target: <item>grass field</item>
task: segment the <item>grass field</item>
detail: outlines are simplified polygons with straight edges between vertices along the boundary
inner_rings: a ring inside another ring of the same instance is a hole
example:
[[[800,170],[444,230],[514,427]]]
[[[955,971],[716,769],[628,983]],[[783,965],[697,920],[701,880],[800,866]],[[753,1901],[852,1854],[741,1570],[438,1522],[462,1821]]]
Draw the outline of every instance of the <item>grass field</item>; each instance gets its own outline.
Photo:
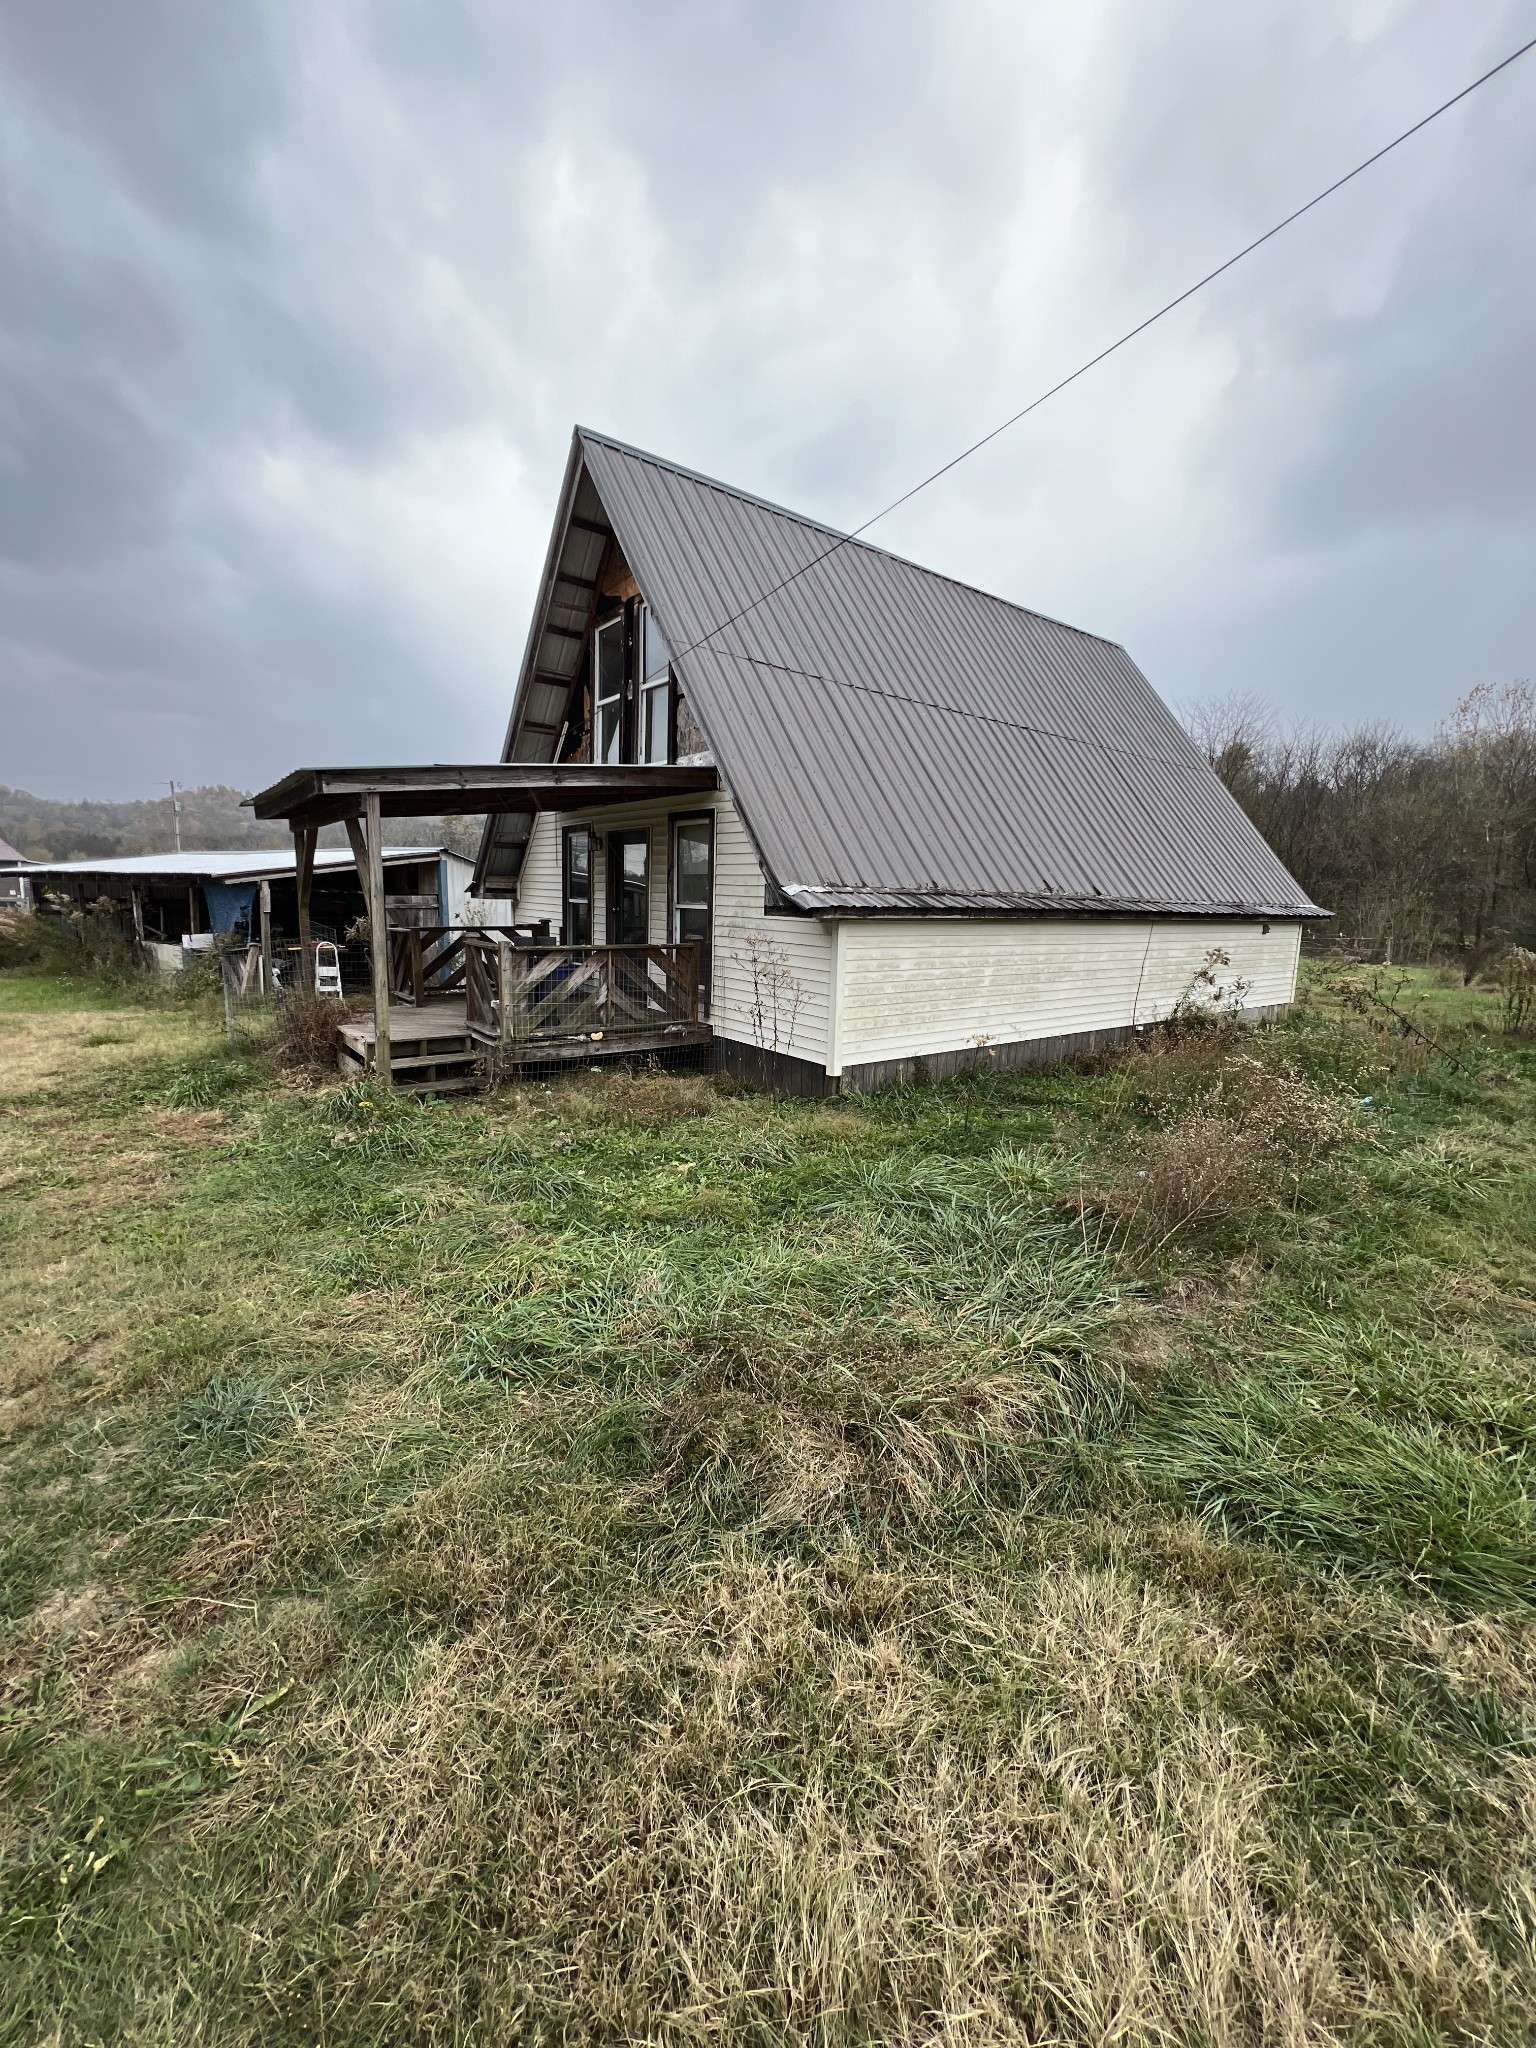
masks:
[[[1490,1031],[1491,1001],[1418,975],[1404,991],[1449,1058],[1316,995],[1276,1031],[1196,1037],[1090,1070],[976,1079],[838,1104],[776,1102],[677,1077],[604,1077],[450,1106],[277,1084],[184,1011],[110,1007],[49,982],[0,982],[0,2042],[73,2044],[636,2043],[1527,2043],[1536,1995],[1536,1051]]]

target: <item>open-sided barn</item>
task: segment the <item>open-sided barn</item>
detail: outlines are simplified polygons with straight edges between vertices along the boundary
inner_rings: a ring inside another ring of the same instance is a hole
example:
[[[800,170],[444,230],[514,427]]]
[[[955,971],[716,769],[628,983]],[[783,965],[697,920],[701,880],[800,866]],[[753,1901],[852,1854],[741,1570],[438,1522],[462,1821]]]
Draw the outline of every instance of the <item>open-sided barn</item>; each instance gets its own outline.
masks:
[[[40,907],[87,914],[108,922],[121,936],[141,941],[157,964],[170,971],[217,937],[266,944],[279,955],[298,946],[297,872],[294,851],[282,848],[170,852],[69,862],[32,863],[23,870]],[[393,919],[462,925],[480,909],[471,892],[472,863],[441,846],[395,846],[382,852]],[[311,903],[312,936],[339,941],[365,915],[365,899],[350,848],[316,851]]]

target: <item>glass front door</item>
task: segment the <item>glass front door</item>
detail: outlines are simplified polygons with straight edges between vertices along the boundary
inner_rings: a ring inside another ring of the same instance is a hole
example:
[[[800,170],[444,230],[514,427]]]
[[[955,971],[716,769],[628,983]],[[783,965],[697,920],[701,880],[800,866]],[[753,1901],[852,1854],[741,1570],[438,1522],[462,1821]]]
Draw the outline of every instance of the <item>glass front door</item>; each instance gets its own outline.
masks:
[[[649,834],[647,830],[616,831],[608,834],[608,943],[612,945],[645,945],[649,939]]]

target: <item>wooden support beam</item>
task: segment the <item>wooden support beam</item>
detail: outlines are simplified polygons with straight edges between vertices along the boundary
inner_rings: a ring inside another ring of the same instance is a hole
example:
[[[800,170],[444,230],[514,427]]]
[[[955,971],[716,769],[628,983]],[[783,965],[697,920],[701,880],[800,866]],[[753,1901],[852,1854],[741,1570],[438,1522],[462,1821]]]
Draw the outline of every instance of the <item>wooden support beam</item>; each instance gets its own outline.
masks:
[[[271,930],[271,893],[269,880],[262,880],[259,885],[258,897],[259,915],[259,937],[263,994],[269,997],[275,993],[273,974],[273,964]]]
[[[300,962],[300,987],[305,994],[311,996],[315,993],[316,978],[311,929],[311,898],[318,830],[315,826],[295,826],[293,835],[295,840],[298,935]]]
[[[377,792],[365,796],[361,818],[353,814],[345,823],[363,887],[369,917],[371,974],[375,1028],[375,1069],[386,1085],[391,1085],[390,1008],[390,971],[387,914],[383,875],[381,805]]]

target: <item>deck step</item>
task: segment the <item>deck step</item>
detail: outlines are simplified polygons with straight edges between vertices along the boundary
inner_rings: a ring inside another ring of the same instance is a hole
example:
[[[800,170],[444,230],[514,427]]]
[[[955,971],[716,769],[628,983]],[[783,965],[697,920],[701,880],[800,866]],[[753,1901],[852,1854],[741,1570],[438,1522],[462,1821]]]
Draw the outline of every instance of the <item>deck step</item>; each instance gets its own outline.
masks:
[[[391,1075],[396,1084],[420,1094],[467,1093],[482,1087],[481,1054],[466,1035],[431,1040],[405,1035],[392,1046]],[[350,1079],[360,1079],[376,1071],[375,1046],[371,1039],[362,1044],[348,1034],[343,1036],[338,1062],[339,1070]]]
[[[391,1069],[395,1074],[433,1066],[445,1066],[464,1067],[474,1065],[480,1057],[472,1051],[454,1049],[407,1055],[403,1057],[391,1052]]]

